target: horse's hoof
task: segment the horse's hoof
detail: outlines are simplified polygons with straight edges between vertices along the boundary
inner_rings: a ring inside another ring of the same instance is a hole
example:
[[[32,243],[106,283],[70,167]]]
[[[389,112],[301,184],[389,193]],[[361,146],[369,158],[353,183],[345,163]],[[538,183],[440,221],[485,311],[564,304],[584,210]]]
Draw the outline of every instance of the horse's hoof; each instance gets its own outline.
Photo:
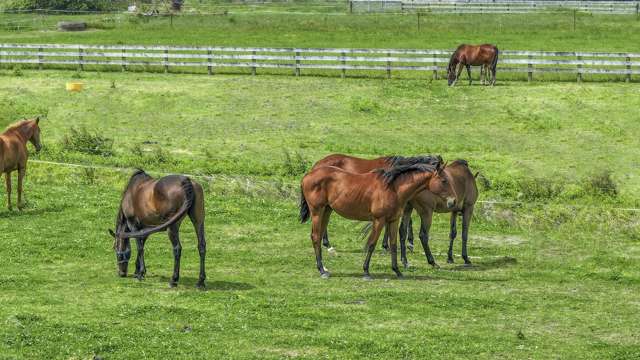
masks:
[[[453,258],[449,258],[448,260],[447,258],[447,263],[450,264],[454,264],[454,260]]]
[[[405,269],[409,269],[410,266],[408,262],[403,264],[404,268]]]
[[[328,279],[330,278],[330,274],[329,272],[325,272],[323,273],[319,276],[323,279]]]
[[[470,261],[466,261],[468,262],[465,262],[464,267],[471,267],[473,266],[471,262]]]
[[[199,281],[196,285],[197,290],[198,289],[203,290],[205,289],[205,285],[204,281]]]
[[[138,281],[142,281],[144,280],[144,276],[142,275],[136,275],[135,277]]]
[[[434,262],[429,265],[431,265],[433,269],[440,269],[440,266],[436,263]]]
[[[397,278],[400,279],[404,279],[404,275],[399,271],[397,273],[396,271]]]
[[[177,283],[175,282],[170,282],[169,285],[170,288],[173,288],[177,287]]]
[[[327,249],[328,253],[333,256],[336,256],[337,254],[337,252],[334,247],[331,247]]]
[[[372,281],[373,279],[369,274],[365,274],[364,276],[363,274],[363,280],[368,281]]]

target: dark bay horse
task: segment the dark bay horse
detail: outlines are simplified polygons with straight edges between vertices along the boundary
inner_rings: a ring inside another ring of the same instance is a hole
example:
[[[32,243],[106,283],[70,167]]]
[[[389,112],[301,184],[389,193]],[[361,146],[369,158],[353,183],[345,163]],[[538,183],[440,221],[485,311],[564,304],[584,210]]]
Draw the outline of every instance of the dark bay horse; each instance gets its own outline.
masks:
[[[39,116],[34,119],[18,121],[7,128],[4,133],[0,134],[0,172],[5,174],[8,210],[12,210],[11,195],[11,172],[17,170],[18,172],[18,186],[17,205],[18,209],[22,209],[23,204],[22,197],[24,177],[26,173],[26,168],[28,157],[28,153],[26,143],[31,142],[38,153],[42,146],[40,140]]]
[[[491,71],[491,77],[490,84],[495,86],[496,78],[496,68],[498,60],[499,50],[495,45],[488,44],[476,45],[471,45],[461,44],[452,55],[447,68],[448,82],[448,86],[454,86],[458,79],[462,71],[463,67],[466,67],[469,79],[469,86],[472,82],[471,75],[471,66],[482,66],[481,71],[481,79],[482,77],[482,68],[486,69],[485,74]]]
[[[421,225],[419,235],[428,263],[434,267],[438,267],[430,250],[429,243],[429,232],[432,222],[433,212],[451,214],[450,225],[450,239],[448,253],[448,263],[453,263],[453,243],[457,233],[456,219],[458,215],[462,215],[462,257],[467,265],[471,264],[467,252],[468,231],[475,204],[478,198],[478,191],[476,183],[477,174],[472,174],[466,160],[457,160],[445,167],[444,171],[450,179],[456,195],[456,206],[452,209],[448,208],[441,198],[428,191],[423,191],[415,195],[408,203],[403,214],[400,226],[400,234],[401,260],[404,266],[408,267],[405,244],[408,234],[412,234],[411,223],[411,214],[415,208],[421,219]],[[388,240],[383,238],[383,245]]]
[[[185,176],[177,175],[171,175],[156,179],[152,178],[142,170],[137,170],[131,177],[123,193],[120,207],[117,215],[115,231],[108,230],[115,240],[114,247],[120,276],[126,277],[131,252],[129,238],[136,238],[138,252],[137,257],[135,275],[139,280],[143,279],[146,272],[144,260],[144,247],[146,240],[151,234],[168,229],[169,237],[173,247],[174,261],[174,271],[170,283],[170,287],[175,287],[179,279],[180,260],[182,247],[179,238],[179,226],[187,214],[194,226],[198,241],[198,247],[200,258],[200,272],[197,287],[203,288],[205,280],[205,262],[206,244],[204,230],[204,198],[202,186]]]
[[[396,166],[388,170],[381,169],[362,174],[348,172],[340,168],[329,166],[318,167],[304,176],[301,183],[300,219],[303,224],[311,217],[312,221],[311,239],[315,250],[317,267],[323,279],[329,277],[329,272],[323,267],[322,258],[321,239],[326,230],[332,210],[348,219],[373,222],[372,229],[367,242],[367,253],[363,266],[365,280],[370,278],[369,263],[382,228],[386,226],[390,234],[391,267],[398,277],[402,276],[397,264],[397,249],[396,242],[400,217],[406,204],[417,192],[427,189],[439,196],[447,199],[447,206],[453,208],[455,204],[455,196],[451,185],[442,170],[442,164],[433,165],[419,164]]]
[[[348,172],[357,173],[366,173],[376,169],[389,169],[395,166],[402,165],[425,164],[434,166],[442,162],[442,157],[426,156],[407,157],[397,156],[389,156],[372,159],[367,159],[341,154],[332,154],[316,162],[311,170],[324,166],[332,166],[340,168]],[[323,245],[327,248],[330,253],[335,253],[335,249],[330,244],[327,230],[323,236]]]

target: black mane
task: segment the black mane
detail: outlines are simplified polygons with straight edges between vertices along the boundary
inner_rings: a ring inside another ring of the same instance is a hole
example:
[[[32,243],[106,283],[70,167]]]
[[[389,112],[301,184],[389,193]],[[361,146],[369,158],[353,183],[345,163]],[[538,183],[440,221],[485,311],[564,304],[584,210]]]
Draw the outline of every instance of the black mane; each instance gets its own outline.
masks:
[[[462,165],[468,167],[468,162],[466,160],[462,159],[458,159],[449,164],[450,166],[457,165]]]
[[[416,164],[402,165],[395,166],[388,170],[381,169],[373,170],[381,176],[386,185],[390,185],[392,184],[403,175],[415,172],[433,172],[437,170],[438,166],[439,165],[435,165],[420,163]]]
[[[152,177],[146,173],[143,169],[137,168],[131,176],[125,189],[125,192],[129,189],[131,185],[140,179],[147,179]]]
[[[411,165],[422,164],[437,166],[442,163],[442,159],[440,155],[435,156],[429,155],[424,156],[407,157],[399,156],[390,156],[385,159],[385,161],[390,167],[399,166]]]

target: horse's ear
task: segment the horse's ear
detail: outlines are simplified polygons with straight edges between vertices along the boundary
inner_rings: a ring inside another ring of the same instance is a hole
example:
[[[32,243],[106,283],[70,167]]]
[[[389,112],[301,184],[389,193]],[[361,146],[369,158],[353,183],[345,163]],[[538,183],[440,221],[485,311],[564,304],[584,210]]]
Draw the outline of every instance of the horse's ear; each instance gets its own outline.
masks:
[[[112,229],[108,229],[109,234],[114,238],[116,238],[116,236]]]
[[[36,124],[39,124],[40,118],[38,115],[35,120]]]

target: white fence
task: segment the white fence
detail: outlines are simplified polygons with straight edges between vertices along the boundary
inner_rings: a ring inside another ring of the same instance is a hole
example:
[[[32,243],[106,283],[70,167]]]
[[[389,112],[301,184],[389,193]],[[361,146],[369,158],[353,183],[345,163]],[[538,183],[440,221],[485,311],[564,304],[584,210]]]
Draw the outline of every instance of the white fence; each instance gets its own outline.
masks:
[[[99,71],[130,70],[155,72],[159,71],[170,72],[171,68],[212,73],[221,68],[245,68],[255,75],[259,69],[283,69],[297,75],[306,70],[329,70],[344,77],[349,72],[384,72],[388,78],[395,72],[406,72],[423,71],[432,72],[434,78],[445,74],[449,58],[453,50],[380,49],[282,48],[238,47],[142,46],[118,45],[15,44],[0,44],[0,66],[8,67],[15,66],[38,68],[76,68],[80,70],[95,70]],[[536,73],[573,73],[578,81],[582,80],[583,74],[615,74],[621,80],[631,81],[633,75],[640,75],[640,53],[575,52],[523,51],[502,50],[499,57],[498,73],[526,73],[530,82]]]
[[[349,0],[349,8],[351,12],[383,12],[420,11],[438,13],[519,13],[542,12],[554,12],[572,10],[589,13],[610,14],[630,14],[640,15],[640,1],[590,1],[568,0],[564,1],[552,0]]]

